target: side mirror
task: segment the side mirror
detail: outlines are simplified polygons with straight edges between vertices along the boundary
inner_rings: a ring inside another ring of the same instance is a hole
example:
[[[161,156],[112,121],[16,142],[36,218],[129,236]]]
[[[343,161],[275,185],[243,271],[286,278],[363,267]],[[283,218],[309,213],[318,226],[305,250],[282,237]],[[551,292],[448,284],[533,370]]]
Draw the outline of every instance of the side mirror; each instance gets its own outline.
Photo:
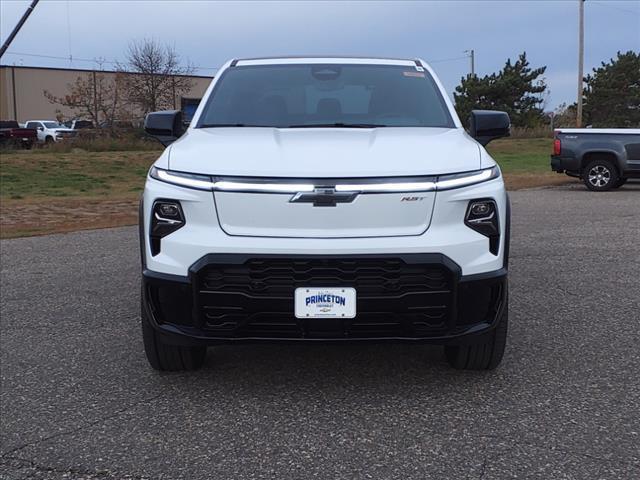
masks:
[[[510,120],[507,112],[486,110],[472,110],[470,117],[470,135],[476,139],[481,145],[486,146],[492,140],[503,137],[510,136]]]
[[[38,126],[37,129],[39,131],[43,131],[44,129],[44,127],[40,126]]]
[[[182,112],[177,110],[168,110],[166,111],[152,112],[146,115],[144,123],[144,129],[147,134],[155,138],[166,147],[179,138],[184,132],[182,120]]]

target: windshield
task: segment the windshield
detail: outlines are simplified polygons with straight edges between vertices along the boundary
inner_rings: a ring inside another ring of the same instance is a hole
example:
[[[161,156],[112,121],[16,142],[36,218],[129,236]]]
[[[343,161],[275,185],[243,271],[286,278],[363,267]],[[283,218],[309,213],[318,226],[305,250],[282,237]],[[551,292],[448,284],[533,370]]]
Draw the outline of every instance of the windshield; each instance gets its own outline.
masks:
[[[432,77],[422,67],[410,66],[330,64],[326,65],[295,64],[291,65],[246,66],[228,68],[218,81],[204,108],[197,127],[248,126],[290,128],[333,127],[438,127],[453,128],[454,124],[446,105]]]
[[[61,124],[56,122],[50,121],[46,121],[48,122],[42,122],[46,128],[63,128],[65,127]]]

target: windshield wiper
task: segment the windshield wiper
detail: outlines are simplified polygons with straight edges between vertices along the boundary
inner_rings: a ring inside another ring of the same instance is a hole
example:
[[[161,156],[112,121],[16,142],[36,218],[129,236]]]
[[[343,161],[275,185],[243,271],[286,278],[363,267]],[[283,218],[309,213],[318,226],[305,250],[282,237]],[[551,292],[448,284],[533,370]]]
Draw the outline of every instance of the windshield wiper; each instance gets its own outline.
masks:
[[[323,124],[303,124],[291,125],[284,127],[279,128],[374,128],[387,127],[387,125],[381,124],[355,123],[325,123]]]

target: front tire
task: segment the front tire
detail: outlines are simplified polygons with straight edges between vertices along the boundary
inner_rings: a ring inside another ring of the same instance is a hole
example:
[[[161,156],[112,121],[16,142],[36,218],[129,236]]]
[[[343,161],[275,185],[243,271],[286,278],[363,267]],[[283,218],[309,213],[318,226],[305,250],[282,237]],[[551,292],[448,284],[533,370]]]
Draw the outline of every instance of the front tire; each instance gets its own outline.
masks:
[[[501,363],[506,346],[508,327],[508,300],[504,307],[498,324],[489,336],[487,340],[481,343],[469,345],[449,346],[445,346],[445,356],[448,362],[453,368],[461,370],[493,370]]]
[[[166,344],[151,325],[148,312],[144,302],[144,295],[142,295],[141,302],[141,315],[142,333],[145,352],[149,363],[154,370],[163,371],[189,371],[199,369],[204,364],[206,356],[206,346],[198,346],[188,347]]]
[[[610,161],[602,159],[597,159],[590,162],[583,171],[582,176],[583,182],[589,190],[596,191],[607,191],[613,188],[616,188],[619,178],[616,168]]]

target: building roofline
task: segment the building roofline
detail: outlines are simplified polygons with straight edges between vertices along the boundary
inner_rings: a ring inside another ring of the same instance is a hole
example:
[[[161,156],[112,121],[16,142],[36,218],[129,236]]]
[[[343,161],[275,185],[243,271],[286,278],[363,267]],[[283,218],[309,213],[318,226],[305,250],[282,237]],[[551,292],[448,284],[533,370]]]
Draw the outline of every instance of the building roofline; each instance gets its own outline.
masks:
[[[51,67],[39,66],[15,65],[0,65],[0,69],[8,68],[23,69],[57,70],[59,71],[76,72],[82,72],[111,73],[121,73],[133,75],[140,74],[136,72],[120,72],[113,70],[86,69],[78,68]],[[197,75],[172,75],[174,76],[194,78],[200,78],[211,79],[215,76]]]

